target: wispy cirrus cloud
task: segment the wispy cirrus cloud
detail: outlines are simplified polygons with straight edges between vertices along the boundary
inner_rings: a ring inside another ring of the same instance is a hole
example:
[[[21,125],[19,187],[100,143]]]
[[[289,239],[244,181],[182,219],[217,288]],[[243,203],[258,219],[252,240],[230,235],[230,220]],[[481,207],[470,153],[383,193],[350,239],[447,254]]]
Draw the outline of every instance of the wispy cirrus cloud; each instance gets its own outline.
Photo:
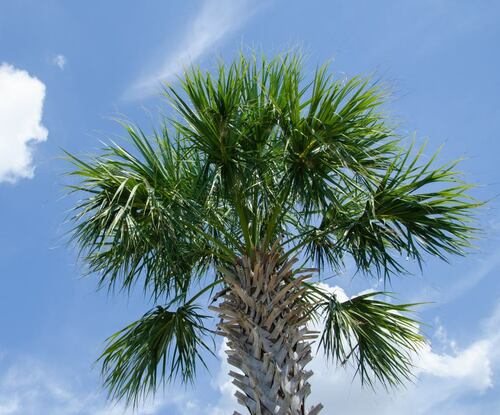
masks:
[[[442,305],[455,302],[468,294],[472,290],[479,286],[484,279],[491,278],[500,268],[500,245],[497,243],[481,249],[488,252],[482,252],[478,255],[471,258],[470,263],[473,266],[461,267],[465,268],[465,272],[456,276],[451,281],[447,280],[437,285],[428,283],[421,292],[417,292],[411,301],[418,302],[424,298],[435,303],[429,307],[443,306]],[[488,239],[493,242],[498,237],[499,233],[496,229]]]
[[[125,93],[124,98],[129,99],[143,98],[158,92],[162,82],[171,80],[186,67],[204,55],[233,31],[238,28],[255,13],[260,6],[260,2],[253,2],[249,0],[205,0],[193,21],[188,24],[182,38],[175,42],[175,46],[169,52],[165,60],[161,62],[157,69],[138,79]]]

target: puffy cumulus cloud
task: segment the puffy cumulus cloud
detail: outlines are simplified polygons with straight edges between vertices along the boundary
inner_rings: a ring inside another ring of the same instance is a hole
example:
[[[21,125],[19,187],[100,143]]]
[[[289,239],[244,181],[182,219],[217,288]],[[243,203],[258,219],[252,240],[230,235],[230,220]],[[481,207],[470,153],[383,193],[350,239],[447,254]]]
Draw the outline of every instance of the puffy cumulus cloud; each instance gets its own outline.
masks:
[[[429,345],[421,351],[419,358],[415,360],[417,380],[402,390],[389,392],[382,390],[373,391],[361,388],[356,380],[352,381],[354,373],[349,369],[332,370],[332,368],[324,365],[324,357],[321,353],[310,365],[315,374],[312,380],[312,389],[311,402],[321,401],[327,408],[337,408],[339,413],[346,412],[355,415],[369,412],[374,415],[394,415],[408,412],[413,415],[434,414],[451,415],[474,412],[461,412],[460,401],[469,397],[479,396],[492,387],[493,365],[497,363],[491,353],[493,348],[500,346],[498,339],[490,340],[481,339],[453,355],[435,353]],[[482,411],[479,406],[476,411]]]
[[[0,65],[0,182],[14,182],[22,178],[33,178],[34,168],[32,164],[32,146],[37,142],[46,141],[49,132],[41,123],[45,91],[45,85],[36,78],[29,75],[26,71],[17,69],[5,63]]]
[[[321,402],[327,408],[334,408],[335,413],[348,413],[352,415],[359,415],[369,413],[373,415],[397,415],[404,413],[415,415],[433,414],[448,415],[477,415],[485,413],[486,408],[500,408],[500,399],[494,402],[475,401],[474,398],[481,397],[493,387],[494,371],[500,364],[500,334],[500,306],[484,325],[484,333],[467,347],[461,348],[444,334],[444,328],[440,326],[439,338],[447,344],[439,345],[448,352],[438,353],[429,345],[422,349],[419,355],[415,357],[416,381],[407,385],[405,389],[389,392],[379,389],[375,392],[369,389],[361,387],[358,380],[353,379],[354,371],[349,368],[337,368],[327,364],[324,354],[320,351],[307,368],[314,370],[314,375],[311,379],[312,393],[309,399],[310,404]],[[214,385],[220,393],[219,401],[214,407],[206,408],[203,414],[212,415],[221,415],[230,413],[238,407],[233,396],[235,389],[227,375],[229,367],[224,358],[224,349],[227,347],[223,341],[219,354],[222,360],[220,371]],[[340,287],[330,287],[323,283],[322,288],[334,293],[341,301],[349,298]]]
[[[222,342],[218,352],[218,355],[221,361],[221,366],[213,385],[219,391],[220,396],[215,406],[208,409],[206,413],[209,415],[224,415],[232,413],[238,404],[234,395],[237,389],[232,383],[232,379],[227,375],[230,370],[238,371],[228,364],[226,359],[227,357],[226,352],[228,348],[225,338]]]
[[[444,415],[482,415],[486,413],[500,413],[500,400],[494,393],[495,372],[500,366],[500,307],[482,324],[483,334],[466,347],[461,347],[450,338],[442,326],[438,327],[439,347],[426,346],[415,359],[417,379],[402,390],[390,392],[379,389],[375,392],[360,387],[359,382],[353,379],[353,370],[336,368],[326,364],[325,356],[320,352],[307,368],[315,371],[311,381],[313,391],[309,399],[310,404],[321,402],[336,413],[383,415],[398,415],[402,414],[421,415],[437,414]],[[133,411],[120,404],[115,405],[107,403],[101,394],[86,392],[79,381],[55,373],[36,361],[25,361],[0,370],[0,415],[31,415],[43,413],[54,415],[133,415]],[[184,389],[176,390],[168,387],[164,393],[159,393],[157,400],[148,402],[139,408],[138,413],[145,415],[173,414],[180,415],[226,415],[232,413],[238,406],[234,397],[235,388],[227,374],[230,368],[225,359],[226,343],[222,342],[218,353],[222,363],[211,384],[213,392],[206,388],[198,392]],[[342,299],[349,298],[341,288],[322,286]],[[488,400],[483,399],[488,393]]]
[[[475,342],[464,350],[460,351],[453,355],[445,354],[435,354],[429,345],[422,352],[417,360],[417,368],[420,373],[427,374],[440,378],[451,378],[460,380],[460,382],[472,390],[483,391],[493,386],[492,379],[492,362],[490,358],[493,344],[490,340],[483,339]]]

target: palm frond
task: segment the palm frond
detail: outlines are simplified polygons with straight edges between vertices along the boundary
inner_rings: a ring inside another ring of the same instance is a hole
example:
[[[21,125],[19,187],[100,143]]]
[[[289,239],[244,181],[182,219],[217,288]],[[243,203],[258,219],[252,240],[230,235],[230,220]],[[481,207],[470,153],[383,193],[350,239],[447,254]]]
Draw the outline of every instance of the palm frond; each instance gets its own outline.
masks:
[[[229,268],[242,258],[255,262],[256,252],[265,252],[278,245],[289,257],[297,255],[316,263],[320,272],[330,267],[341,268],[346,257],[353,257],[358,270],[387,278],[404,270],[401,258],[412,258],[420,265],[428,254],[445,260],[452,254],[464,254],[476,230],[471,215],[481,203],[469,197],[471,186],[462,182],[456,164],[436,165],[434,157],[424,162],[423,151],[403,148],[401,139],[381,109],[387,97],[383,86],[366,78],[338,79],[325,64],[310,77],[304,76],[303,59],[292,53],[271,59],[241,56],[228,66],[221,63],[213,73],[194,68],[185,72],[178,87],[169,86],[164,89],[178,117],[164,120],[160,130],[148,135],[137,128],[124,124],[128,144],[110,143],[91,161],[67,154],[74,167],[70,175],[78,182],[69,187],[82,197],[73,210],[73,236],[91,273],[98,273],[100,286],[128,291],[140,281],[156,302],[160,299],[180,307],[174,312],[160,306],[113,336],[101,358],[106,385],[114,397],[134,400],[157,387],[157,378],[191,380],[204,343],[203,315],[185,298],[198,281],[209,290],[217,281],[217,269]],[[313,308],[327,322],[321,341],[328,355],[340,363],[352,362],[364,383],[372,384],[376,380],[387,386],[398,384],[410,376],[412,354],[422,342],[414,321],[405,314],[413,309],[411,304],[395,305],[375,299],[376,293],[356,297],[342,304],[332,296],[315,293]]]
[[[140,278],[144,278],[144,289],[152,291],[155,296],[168,293],[176,295],[188,291],[192,277],[203,276],[215,255],[220,259],[228,256],[227,244],[221,243],[228,227],[220,217],[221,224],[211,226],[222,234],[219,239],[210,238],[211,229],[207,229],[204,217],[210,216],[213,210],[206,201],[206,192],[202,187],[211,185],[201,174],[202,165],[194,158],[186,160],[179,143],[171,140],[168,136],[156,136],[153,144],[142,133],[126,127],[135,151],[130,151],[117,144],[107,146],[104,154],[88,163],[74,156],[68,155],[75,168],[71,174],[82,178],[81,182],[71,188],[86,196],[74,209],[74,227],[73,238],[77,241],[90,271],[100,274],[100,285],[129,290]]]
[[[193,381],[195,376],[197,363],[205,364],[203,358],[204,351],[212,352],[212,348],[206,343],[206,336],[209,332],[202,323],[206,316],[199,313],[199,307],[193,304],[186,304],[173,311],[168,310],[159,306],[147,313],[141,318],[108,338],[106,348],[98,360],[102,363],[102,373],[105,386],[108,390],[111,398],[125,399],[127,403],[137,404],[139,400],[156,391],[159,384],[178,378],[183,382]]]
[[[340,231],[339,245],[350,252],[361,269],[368,270],[373,266],[381,274],[388,276],[390,271],[400,272],[404,270],[400,264],[401,260],[394,253],[416,259],[420,265],[423,258],[422,251],[446,260],[446,255],[453,254],[463,255],[466,248],[471,246],[469,241],[477,229],[471,224],[473,211],[482,204],[470,198],[467,193],[472,186],[464,183],[460,178],[460,174],[456,169],[457,162],[436,167],[432,165],[436,155],[426,164],[418,164],[425,147],[422,147],[418,153],[410,160],[411,148],[399,155],[387,170],[384,176],[368,196],[363,213],[356,220]]]
[[[412,357],[426,341],[418,331],[419,323],[407,315],[418,304],[393,304],[375,299],[376,296],[386,294],[381,292],[374,292],[355,297],[344,302],[340,302],[334,294],[322,294],[323,300],[316,304],[316,312],[325,323],[325,327],[320,339],[319,347],[323,347],[327,357],[342,365],[351,364],[355,369],[355,374],[360,376],[362,383],[373,387],[376,381],[387,387],[398,386],[410,379],[413,367],[412,362]]]
[[[473,224],[473,213],[483,204],[467,195],[472,186],[463,182],[456,168],[457,162],[434,167],[436,154],[426,163],[420,162],[425,146],[412,157],[412,147],[396,156],[382,176],[362,189],[340,198],[338,203],[323,210],[319,226],[305,226],[302,231],[304,236],[303,243],[310,258],[316,258],[321,264],[324,260],[335,267],[342,263],[342,259],[347,253],[353,257],[359,270],[369,273],[374,271],[388,279],[392,274],[405,272],[402,259],[415,259],[420,266],[426,252],[445,261],[449,255],[463,255],[477,231]]]

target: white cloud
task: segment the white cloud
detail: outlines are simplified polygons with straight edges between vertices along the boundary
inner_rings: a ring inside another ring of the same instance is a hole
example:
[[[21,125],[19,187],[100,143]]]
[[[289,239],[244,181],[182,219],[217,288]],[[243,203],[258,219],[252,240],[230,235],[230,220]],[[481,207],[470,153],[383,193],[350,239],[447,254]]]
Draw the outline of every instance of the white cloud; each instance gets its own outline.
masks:
[[[227,375],[230,370],[238,371],[227,363],[227,359],[226,350],[228,350],[226,339],[224,339],[221,344],[218,353],[219,358],[221,362],[221,367],[215,381],[213,386],[220,392],[220,397],[215,407],[211,408],[206,412],[210,415],[223,415],[230,414],[238,405],[234,394],[237,389],[232,383],[232,379]]]
[[[409,384],[404,390],[388,392],[380,389],[375,392],[368,389],[363,389],[356,380],[352,381],[353,371],[349,369],[345,370],[334,370],[330,367],[324,365],[324,357],[320,354],[310,365],[313,372],[311,402],[322,402],[326,408],[334,408],[341,413],[345,412],[354,415],[369,413],[373,415],[394,415],[405,413],[416,415],[432,414],[455,415],[460,407],[459,401],[469,396],[479,396],[492,386],[492,362],[490,352],[493,345],[487,341],[481,340],[454,355],[440,354],[434,352],[430,346],[421,352],[420,357],[416,362],[418,367],[417,374],[417,379],[414,384]]]
[[[183,38],[176,42],[176,47],[170,52],[165,60],[158,69],[138,80],[125,95],[126,98],[139,98],[158,92],[162,81],[169,81],[185,67],[189,65],[210,50],[227,35],[238,27],[255,12],[256,3],[249,0],[205,0],[193,22],[187,27]]]
[[[36,415],[40,414],[65,415],[136,415],[137,411],[125,408],[123,404],[115,404],[107,402],[102,394],[83,391],[81,383],[74,379],[69,379],[60,373],[56,373],[41,362],[33,359],[26,359],[22,362],[16,362],[6,369],[0,379],[0,415]],[[165,401],[157,400],[148,402],[140,408],[140,415],[155,415],[162,409],[166,407]],[[174,395],[169,399],[174,408],[180,400],[184,400],[181,393],[180,395]]]
[[[36,78],[31,76],[25,71],[17,69],[10,65],[3,63],[0,67],[0,182],[14,182],[22,178],[33,178],[34,168],[32,164],[32,145],[37,142],[46,141],[49,132],[41,123],[45,90],[45,85]]]
[[[67,60],[65,56],[61,54],[57,54],[52,60],[52,63],[57,66],[60,70],[64,70]]]
[[[307,368],[313,370],[314,375],[311,379],[312,393],[309,399],[310,405],[320,402],[327,408],[335,408],[335,413],[383,415],[397,415],[404,413],[415,415],[433,414],[448,415],[468,415],[485,413],[482,404],[464,404],[463,399],[472,396],[480,396],[493,387],[494,369],[500,366],[500,327],[500,305],[493,315],[486,321],[484,333],[467,347],[460,349],[454,340],[450,340],[441,326],[438,336],[445,343],[443,348],[450,352],[438,353],[428,344],[415,359],[417,380],[402,390],[389,392],[379,389],[375,392],[360,386],[358,381],[353,379],[353,369],[339,369],[325,364],[326,360],[321,351]],[[216,384],[220,397],[218,404],[202,413],[209,415],[222,415],[230,412],[238,407],[232,395],[235,389],[227,375],[229,367],[223,358]],[[348,298],[340,287],[331,287],[328,289],[342,299]],[[493,404],[500,406],[500,401]]]
[[[310,405],[320,402],[327,408],[335,408],[335,413],[383,415],[399,415],[403,413],[414,415],[480,415],[486,413],[495,413],[500,407],[500,401],[482,402],[480,398],[493,387],[495,371],[500,367],[500,305],[482,325],[483,333],[467,347],[459,348],[442,327],[438,327],[437,337],[444,352],[438,353],[431,346],[425,347],[415,361],[418,379],[404,390],[389,393],[380,389],[375,392],[360,387],[358,382],[353,380],[353,370],[336,369],[325,364],[325,359],[321,352],[307,367],[315,372],[311,380],[313,392],[309,400]],[[79,379],[62,375],[36,361],[26,360],[22,363],[17,363],[0,372],[0,415],[33,415],[43,413],[54,415],[133,415],[133,411],[120,404],[108,404],[100,393],[86,391]],[[221,362],[220,370],[213,379],[212,388],[219,393],[218,398],[200,398],[212,395],[209,390],[191,392],[185,389],[173,389],[169,387],[164,393],[160,392],[157,400],[147,402],[134,414],[153,415],[168,413],[180,415],[227,415],[239,407],[234,398],[235,388],[227,374],[230,368],[225,359],[225,342],[218,351]],[[340,287],[330,287],[340,298],[347,299],[346,294]],[[480,399],[467,401],[470,396]]]
[[[452,355],[448,354],[438,354],[433,352],[429,345],[423,350],[418,361],[419,371],[440,378],[451,378],[459,380],[465,386],[471,390],[484,391],[493,386],[492,379],[493,372],[492,371],[490,355],[493,344],[490,340],[483,339],[475,342],[465,349]]]
[[[180,415],[205,414],[207,409],[206,402],[200,403],[195,396],[182,386],[176,387],[174,385],[166,386],[164,390],[160,390],[155,398],[148,399],[137,408],[127,407],[121,402],[110,402],[105,398],[105,394],[96,378],[91,380],[95,386],[96,390],[90,390],[86,383],[87,377],[65,371],[36,359],[29,357],[9,364],[0,366],[0,415],[37,415],[41,414],[56,415],[154,415],[173,414]]]

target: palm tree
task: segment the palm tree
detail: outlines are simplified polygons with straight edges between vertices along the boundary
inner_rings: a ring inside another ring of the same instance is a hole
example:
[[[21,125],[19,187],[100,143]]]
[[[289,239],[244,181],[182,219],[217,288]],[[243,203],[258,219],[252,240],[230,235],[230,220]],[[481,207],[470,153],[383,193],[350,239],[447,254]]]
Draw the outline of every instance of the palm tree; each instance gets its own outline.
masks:
[[[404,148],[391,123],[379,112],[386,96],[378,85],[360,78],[337,80],[326,65],[318,68],[309,81],[304,81],[301,57],[290,54],[271,60],[241,56],[228,67],[221,63],[214,75],[195,68],[186,71],[177,88],[167,87],[165,93],[177,115],[166,119],[160,129],[148,135],[136,127],[124,124],[130,145],[107,144],[102,154],[89,160],[70,155],[77,180],[72,188],[83,196],[74,210],[74,236],[91,273],[98,273],[100,286],[127,292],[140,283],[156,306],[142,317],[110,337],[101,358],[103,381],[111,396],[135,404],[158,387],[176,378],[189,383],[213,346],[210,340],[218,335],[225,336],[237,400],[251,414],[317,415],[323,405],[306,407],[311,372],[306,370],[315,341],[335,363],[353,365],[363,384],[395,387],[412,376],[412,358],[424,341],[411,314],[414,304],[395,304],[376,291],[343,301],[314,281],[325,272],[341,270],[347,258],[359,273],[382,277],[385,281],[405,271],[400,257],[412,258],[420,265],[426,253],[444,259],[450,254],[462,254],[474,229],[470,223],[472,209],[479,204],[466,195],[470,186],[460,181],[455,164],[436,165],[435,156],[423,163],[423,149]],[[310,328],[318,320],[325,328],[318,333]],[[201,305],[210,301],[212,313],[204,312]]]

